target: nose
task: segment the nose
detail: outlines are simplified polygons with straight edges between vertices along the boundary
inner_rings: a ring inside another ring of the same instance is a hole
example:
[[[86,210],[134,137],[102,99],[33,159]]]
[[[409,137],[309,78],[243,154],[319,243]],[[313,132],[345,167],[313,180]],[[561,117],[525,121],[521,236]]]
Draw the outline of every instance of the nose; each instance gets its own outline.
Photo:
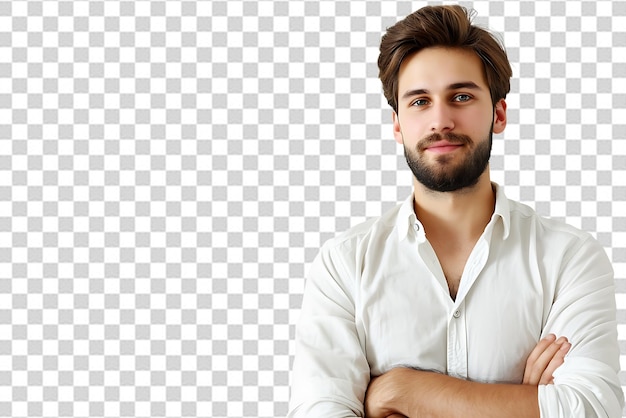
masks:
[[[447,132],[454,129],[454,124],[453,111],[447,104],[443,103],[432,104],[431,113],[431,117],[430,126],[431,132]]]

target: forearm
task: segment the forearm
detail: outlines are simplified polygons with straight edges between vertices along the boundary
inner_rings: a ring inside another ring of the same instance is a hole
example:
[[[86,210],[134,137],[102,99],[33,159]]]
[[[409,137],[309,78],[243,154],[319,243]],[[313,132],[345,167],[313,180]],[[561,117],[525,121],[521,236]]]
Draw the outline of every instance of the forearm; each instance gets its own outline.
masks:
[[[505,416],[511,418],[531,418],[540,417],[537,396],[537,387],[533,385],[489,384],[470,382],[448,376],[425,372],[418,372],[424,390],[422,395],[418,397],[416,404],[407,403],[412,409],[408,411],[410,417],[444,417],[448,418],[459,417],[467,418],[474,417],[487,418],[492,417],[496,418]]]
[[[540,417],[537,395],[537,385],[487,384],[467,381],[440,374],[409,369],[394,369],[392,375],[382,375],[387,379],[393,379],[393,385],[387,387],[383,394],[374,400],[378,405],[372,405],[372,410],[384,411],[382,415],[392,413],[399,413],[409,417],[448,418],[461,417],[500,418],[504,416],[512,418],[536,418]],[[370,416],[376,416],[379,412],[373,412]]]

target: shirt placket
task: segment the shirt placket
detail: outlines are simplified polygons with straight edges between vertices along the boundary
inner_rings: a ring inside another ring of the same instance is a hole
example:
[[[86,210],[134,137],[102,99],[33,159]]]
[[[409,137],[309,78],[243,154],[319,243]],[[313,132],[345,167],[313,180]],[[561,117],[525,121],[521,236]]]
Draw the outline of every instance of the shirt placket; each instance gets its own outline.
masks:
[[[465,303],[464,301],[459,304],[455,305],[454,309],[450,317],[448,329],[447,361],[448,363],[448,374],[455,377],[466,379],[468,374],[467,356],[467,346],[465,314]]]
[[[448,363],[448,374],[452,376],[464,379],[468,379],[468,359],[466,309],[467,305],[465,296],[486,264],[488,256],[488,243],[484,240],[480,240],[475,251],[471,255],[467,262],[468,267],[461,280],[462,284],[458,297],[450,314],[448,329],[447,359]]]

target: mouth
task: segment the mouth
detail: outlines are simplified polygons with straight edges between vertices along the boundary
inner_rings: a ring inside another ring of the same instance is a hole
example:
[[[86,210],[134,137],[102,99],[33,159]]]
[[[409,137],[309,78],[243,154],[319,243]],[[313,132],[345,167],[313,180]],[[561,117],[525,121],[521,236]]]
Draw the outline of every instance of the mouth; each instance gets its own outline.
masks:
[[[446,141],[438,141],[426,147],[425,147],[424,151],[428,151],[433,153],[440,154],[452,152],[464,146],[464,144],[455,143],[451,143]]]

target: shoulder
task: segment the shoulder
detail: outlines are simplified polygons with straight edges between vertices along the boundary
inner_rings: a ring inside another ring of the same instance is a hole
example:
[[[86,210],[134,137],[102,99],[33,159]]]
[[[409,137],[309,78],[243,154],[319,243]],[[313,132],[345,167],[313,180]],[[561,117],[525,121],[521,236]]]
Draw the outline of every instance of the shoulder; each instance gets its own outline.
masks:
[[[324,243],[321,251],[353,251],[364,246],[368,246],[381,241],[386,241],[389,236],[397,232],[399,216],[398,216],[403,204],[398,204],[380,216],[371,218],[357,224],[346,230],[338,234]]]
[[[353,279],[359,277],[361,268],[372,255],[381,254],[385,249],[385,243],[396,234],[396,220],[400,204],[380,216],[369,219],[356,225],[328,240],[324,243],[312,263],[307,278],[313,282],[334,283],[344,289],[344,294],[352,293],[354,283]]]
[[[587,232],[568,224],[561,220],[540,215],[531,207],[523,203],[512,200],[509,200],[511,219],[512,222],[522,225],[532,225],[548,234],[553,234],[567,236],[578,239],[586,240],[593,237]]]
[[[561,259],[571,257],[575,254],[581,252],[585,253],[596,252],[606,255],[604,249],[600,244],[590,233],[566,223],[559,219],[551,218],[540,215],[533,209],[529,206],[520,202],[509,200],[510,210],[511,231],[519,235],[521,239],[532,241],[536,244],[540,245],[547,253],[555,255],[561,254]]]

